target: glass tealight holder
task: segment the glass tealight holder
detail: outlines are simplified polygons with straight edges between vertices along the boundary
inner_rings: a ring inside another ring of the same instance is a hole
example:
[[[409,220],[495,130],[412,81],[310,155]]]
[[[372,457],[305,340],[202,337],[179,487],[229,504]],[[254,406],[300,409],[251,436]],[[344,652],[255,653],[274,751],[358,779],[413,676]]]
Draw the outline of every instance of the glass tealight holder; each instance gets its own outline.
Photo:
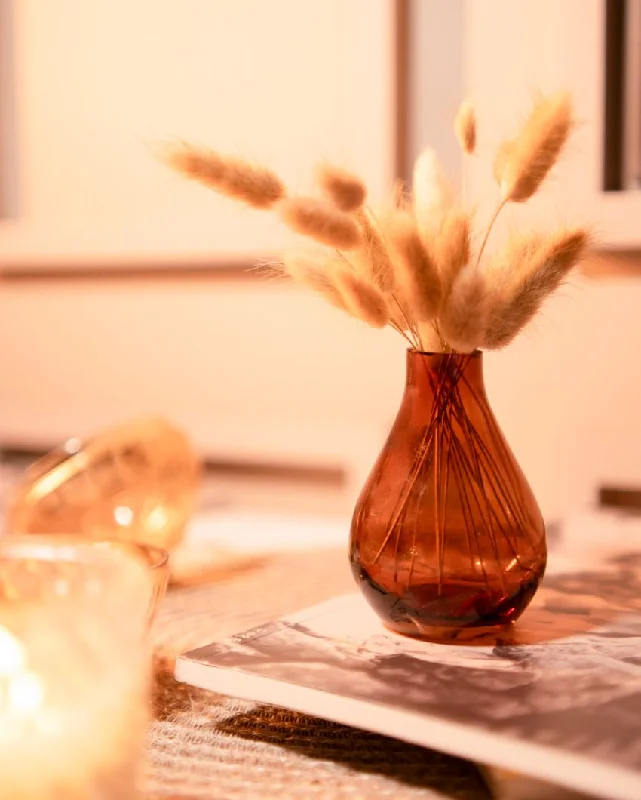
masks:
[[[184,433],[163,419],[143,418],[107,429],[86,440],[72,439],[31,464],[9,494],[4,531],[13,534],[72,534],[95,540],[113,539],[145,543],[171,551],[183,538],[184,531],[196,508],[201,477],[200,462],[191,444]]]
[[[149,575],[140,560],[118,549],[65,540],[31,536],[0,539],[0,796],[19,800],[86,800],[131,800],[138,797],[136,779],[144,743],[148,712],[149,654],[145,640],[151,591]]]
[[[93,543],[93,547],[119,552],[138,561],[147,574],[149,581],[149,595],[147,609],[147,621],[149,626],[153,622],[161,602],[166,592],[170,574],[169,565],[169,555],[167,551],[159,547],[147,544],[117,540],[107,540]]]

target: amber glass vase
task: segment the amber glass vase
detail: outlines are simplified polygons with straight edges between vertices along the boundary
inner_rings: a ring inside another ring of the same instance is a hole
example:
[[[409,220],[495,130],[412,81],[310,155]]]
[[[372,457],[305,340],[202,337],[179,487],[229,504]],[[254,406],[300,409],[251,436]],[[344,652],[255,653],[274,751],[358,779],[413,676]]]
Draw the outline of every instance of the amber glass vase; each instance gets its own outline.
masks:
[[[389,628],[404,634],[438,640],[459,637],[466,631],[506,625],[516,620],[530,602],[543,575],[546,563],[545,527],[536,500],[490,409],[484,388],[482,354],[428,353],[407,351],[407,379],[402,403],[389,438],[358,500],[352,523],[350,557],[354,575],[366,598]]]

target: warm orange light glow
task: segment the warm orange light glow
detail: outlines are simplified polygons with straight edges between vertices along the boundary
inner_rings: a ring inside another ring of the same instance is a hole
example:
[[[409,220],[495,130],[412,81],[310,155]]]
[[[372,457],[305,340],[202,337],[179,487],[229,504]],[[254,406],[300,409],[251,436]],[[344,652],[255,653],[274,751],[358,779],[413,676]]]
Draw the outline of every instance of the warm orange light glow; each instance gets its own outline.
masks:
[[[45,688],[42,679],[37,675],[30,671],[27,671],[14,677],[10,683],[7,692],[7,698],[9,707],[13,710],[24,714],[34,712],[39,709],[42,704],[45,694]]]
[[[9,676],[14,675],[24,668],[25,660],[25,655],[23,647],[13,634],[4,628],[0,627],[0,676]]]

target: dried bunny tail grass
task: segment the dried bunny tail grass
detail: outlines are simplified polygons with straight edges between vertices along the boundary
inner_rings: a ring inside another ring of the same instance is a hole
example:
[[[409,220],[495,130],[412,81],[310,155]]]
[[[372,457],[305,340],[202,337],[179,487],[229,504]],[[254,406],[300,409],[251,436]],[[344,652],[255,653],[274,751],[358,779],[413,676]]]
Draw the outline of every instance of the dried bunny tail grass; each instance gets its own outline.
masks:
[[[506,302],[523,302],[531,298],[535,299],[540,295],[544,298],[558,288],[571,269],[575,266],[584,254],[590,243],[590,233],[584,228],[562,229],[550,236],[533,235],[525,237],[508,247],[505,257],[511,260],[516,266],[505,281],[501,295]],[[521,253],[524,257],[518,258]]]
[[[403,332],[408,332],[414,335],[419,326],[413,319],[411,312],[398,297],[388,295],[386,299],[390,321],[390,323]]]
[[[402,332],[409,332],[416,338],[417,324],[411,310],[399,294],[395,281],[395,272],[389,245],[384,238],[382,227],[371,210],[364,207],[356,212],[355,217],[361,228],[364,241],[363,247],[351,252],[348,259],[358,274],[381,290],[385,296],[390,317],[390,323]],[[401,194],[403,183],[399,183]]]
[[[371,212],[365,208],[361,208],[355,213],[355,218],[361,229],[363,241],[363,246],[349,255],[357,272],[373,283],[385,293],[391,293],[394,289],[394,279],[393,266],[388,248],[378,227],[378,223]]]
[[[380,253],[373,248],[366,245],[350,252],[345,256],[352,267],[357,274],[365,280],[373,284],[385,294],[391,294],[394,289],[391,262],[384,260],[384,253]]]
[[[296,232],[309,237],[323,244],[342,250],[350,250],[359,246],[362,242],[362,235],[356,222],[349,216],[333,207],[330,203],[310,197],[298,196],[290,198],[286,198],[279,204],[278,208],[281,219],[289,227]]]
[[[503,201],[523,202],[532,197],[556,162],[574,126],[574,119],[571,99],[569,93],[561,92],[537,100],[529,117],[507,152],[501,178],[501,193]]]
[[[226,173],[225,161],[223,157],[211,150],[197,147],[186,144],[168,146],[160,153],[160,157],[166,165],[186,177],[200,182],[212,188],[218,188]]]
[[[348,213],[353,212],[362,207],[365,201],[367,194],[366,186],[360,178],[341,168],[328,164],[317,167],[317,180],[320,187],[330,200],[342,211]]]
[[[382,292],[375,286],[362,278],[345,266],[335,265],[332,271],[332,277],[348,311],[355,317],[374,327],[381,328],[386,326],[390,320],[390,316],[386,298]]]
[[[437,223],[443,213],[453,202],[453,190],[434,151],[430,148],[426,148],[416,160],[413,173],[413,193],[416,216],[419,223],[419,227],[426,226],[430,227]]]
[[[496,150],[493,162],[493,173],[496,183],[501,186],[506,163],[509,154],[513,146],[513,140],[504,140],[499,145]]]
[[[333,277],[333,261],[329,259],[316,259],[310,256],[292,254],[288,254],[283,257],[281,270],[296,282],[314,291],[333,306],[344,311],[348,310]]]
[[[506,279],[500,280],[500,273],[492,271],[488,273],[491,300],[488,324],[483,345],[489,349],[497,349],[508,345],[537,313],[545,299],[557,289],[571,270],[580,260],[589,246],[590,235],[584,228],[561,230],[549,238],[539,239],[537,244],[535,237],[523,241],[520,253],[515,250],[513,254],[514,272]],[[503,257],[510,258],[509,247]]]
[[[439,330],[449,346],[460,352],[472,352],[483,343],[487,323],[488,297],[485,276],[476,265],[468,265],[463,269],[453,285],[452,289],[439,317]]]
[[[476,115],[473,107],[470,101],[466,100],[461,105],[456,116],[454,124],[454,128],[456,136],[463,151],[470,155],[474,154],[476,147],[477,132],[476,131]]]
[[[226,173],[220,188],[221,192],[231,198],[239,200],[255,208],[260,209],[270,208],[284,197],[286,193],[285,186],[277,175],[271,170],[263,166],[255,165],[236,157],[230,157],[225,160]]]
[[[540,233],[532,232],[523,233],[516,231],[512,231],[505,246],[500,250],[486,263],[484,268],[487,278],[488,290],[497,301],[507,301],[514,296],[516,285],[519,281],[525,264],[529,264],[534,254],[546,241],[546,236]]]
[[[437,267],[432,258],[422,244],[416,223],[408,212],[398,211],[388,215],[384,222],[384,230],[390,243],[394,273],[394,282],[399,292],[401,301],[409,310],[413,318],[418,322],[429,322],[435,317],[441,300],[441,284]]]
[[[413,186],[414,215],[416,220],[418,233],[425,249],[429,253],[436,238],[444,217],[454,201],[453,190],[433,150],[426,148],[417,160],[414,167]]]
[[[470,220],[469,215],[457,206],[452,206],[445,213],[442,219],[440,229],[433,239],[430,249],[439,271],[442,284],[442,302],[446,299],[456,278],[470,260]]]
[[[190,145],[182,145],[167,150],[163,156],[165,163],[178,172],[226,196],[243,202],[257,209],[263,209],[271,207],[286,195],[285,185],[273,171],[265,167],[253,164],[241,158],[230,156],[224,156],[213,151],[194,147]]]

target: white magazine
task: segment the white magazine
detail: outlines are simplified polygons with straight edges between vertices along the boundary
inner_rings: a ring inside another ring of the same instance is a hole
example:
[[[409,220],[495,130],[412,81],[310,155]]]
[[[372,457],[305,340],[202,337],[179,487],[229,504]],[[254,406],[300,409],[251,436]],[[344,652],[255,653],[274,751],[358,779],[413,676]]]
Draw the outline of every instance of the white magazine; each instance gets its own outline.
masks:
[[[276,705],[394,737],[595,795],[620,800],[641,800],[641,555],[623,554],[608,559],[602,567],[571,572],[558,561],[521,621],[500,638],[487,638],[474,644],[432,644],[389,633],[358,593],[351,594],[183,655],[176,664],[177,680],[225,694]]]

